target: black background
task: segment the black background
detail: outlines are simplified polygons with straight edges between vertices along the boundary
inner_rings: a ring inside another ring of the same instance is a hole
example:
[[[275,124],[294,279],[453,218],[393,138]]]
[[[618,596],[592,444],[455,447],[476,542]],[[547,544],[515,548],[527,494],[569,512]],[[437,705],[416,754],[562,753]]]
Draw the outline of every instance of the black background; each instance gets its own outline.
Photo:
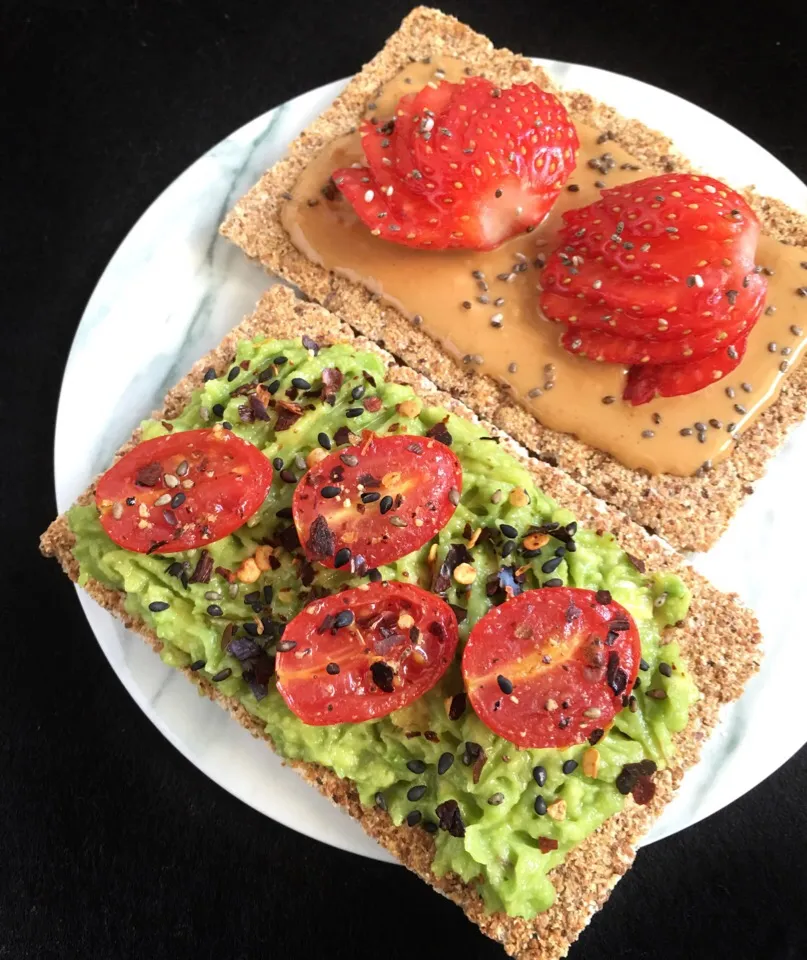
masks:
[[[176,752],[140,712],[106,664],[67,581],[35,553],[36,538],[53,514],[51,440],[61,373],[80,314],[103,267],[138,215],[189,163],[239,125],[290,96],[354,71],[375,52],[406,11],[406,4],[221,3],[4,3],[0,11],[2,213],[3,435],[0,508],[4,535],[0,720],[0,958],[234,957],[503,957],[453,907],[403,870],[331,850],[266,819],[218,789]],[[807,958],[807,750],[727,810],[647,850],[572,952],[573,958]],[[530,53],[605,67],[658,85],[694,101],[744,130],[807,179],[803,44],[807,19],[804,4],[600,3],[510,2],[448,3],[446,7],[501,44]],[[782,680],[782,697],[804,696],[797,663]],[[777,718],[756,716],[775,742]],[[137,330],[121,332],[120,350]]]

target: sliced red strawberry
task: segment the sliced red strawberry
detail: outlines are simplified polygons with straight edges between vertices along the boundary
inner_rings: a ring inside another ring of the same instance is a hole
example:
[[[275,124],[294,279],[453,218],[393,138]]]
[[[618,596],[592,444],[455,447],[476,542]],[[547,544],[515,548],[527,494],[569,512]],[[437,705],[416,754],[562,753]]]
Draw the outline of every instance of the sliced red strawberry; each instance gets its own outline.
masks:
[[[760,228],[756,217],[741,196],[716,180],[696,175],[667,174],[603,191],[600,201],[565,213],[560,245],[549,259],[542,274],[541,307],[546,317],[569,325],[561,340],[569,351],[606,362],[651,365],[671,364],[683,368],[713,354],[722,357],[724,348],[738,344],[740,335],[757,321],[766,289],[766,278],[755,272],[754,257]],[[662,380],[662,389],[675,389],[672,384],[713,382],[716,371],[727,365],[721,361],[717,367],[708,363],[688,380],[680,374]],[[632,374],[631,400],[654,390],[659,376]]]
[[[385,239],[418,248],[437,249],[449,248],[490,249],[513,235],[539,223],[545,217],[576,164],[578,137],[561,102],[532,83],[501,90],[484,78],[475,77],[458,84],[432,84],[399,100],[394,118],[383,125],[364,122],[360,130],[367,166],[337,169],[332,175],[335,183],[373,233]]]
[[[688,394],[698,391],[721,379],[737,368],[745,353],[749,333],[746,329],[731,343],[724,346],[719,350],[700,360],[678,364],[631,366],[622,398],[635,406],[649,402],[658,396],[670,397]]]
[[[746,327],[746,323],[742,322],[732,326],[722,326],[704,333],[666,341],[646,339],[638,340],[614,335],[606,331],[577,329],[574,325],[569,326],[562,336],[561,341],[564,347],[571,352],[595,361],[626,364],[677,364],[691,360],[698,360],[715,352],[725,343],[731,343]]]

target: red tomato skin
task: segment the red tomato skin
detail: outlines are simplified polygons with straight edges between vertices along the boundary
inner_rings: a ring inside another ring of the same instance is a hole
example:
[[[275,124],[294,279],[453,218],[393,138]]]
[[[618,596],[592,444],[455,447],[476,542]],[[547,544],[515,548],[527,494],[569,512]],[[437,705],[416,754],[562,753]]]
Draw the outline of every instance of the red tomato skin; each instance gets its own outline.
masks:
[[[440,679],[455,656],[458,640],[456,615],[445,601],[419,586],[397,581],[387,581],[354,588],[311,602],[287,625],[276,660],[277,688],[289,707],[305,724],[319,726],[378,719],[412,702],[430,690]],[[397,624],[403,613],[411,617],[420,634],[414,640],[408,622],[396,630],[400,639],[385,637],[373,623]],[[350,611],[355,618],[348,626],[334,627],[331,617]],[[377,684],[377,679],[392,689],[384,690]]]
[[[463,653],[462,670],[468,695],[478,716],[492,731],[523,748],[565,748],[585,741],[596,731],[606,729],[622,706],[622,697],[629,695],[637,676],[641,656],[639,632],[629,612],[617,602],[599,603],[594,591],[564,587],[528,591],[490,610],[473,628]],[[607,623],[628,624],[612,638]],[[512,684],[512,693],[503,690],[499,677]],[[609,685],[609,677],[619,690]]]
[[[223,538],[241,527],[261,506],[272,481],[272,465],[258,448],[225,429],[200,429],[171,433],[141,442],[117,461],[97,482],[95,497],[102,526],[111,539],[121,547],[139,553],[175,553],[207,545]],[[177,478],[176,486],[168,487],[164,480],[166,473]],[[188,470],[178,478],[175,471],[185,461]],[[154,504],[168,494],[175,503]]]
[[[359,571],[392,562],[420,548],[445,526],[457,507],[451,501],[452,489],[458,495],[462,488],[462,468],[455,454],[445,444],[426,436],[402,435],[377,436],[367,432],[359,444],[335,451],[311,468],[298,483],[293,496],[293,515],[299,538],[309,560],[333,569],[341,551],[349,550],[349,560],[338,565]],[[373,502],[362,503],[362,493],[380,496]],[[393,498],[393,506],[382,514],[384,498]],[[403,503],[395,503],[396,494],[402,491]],[[322,496],[338,488],[339,496]],[[352,458],[356,459],[356,465],[346,465]],[[397,473],[399,482],[392,480]],[[357,566],[358,557],[364,562]]]

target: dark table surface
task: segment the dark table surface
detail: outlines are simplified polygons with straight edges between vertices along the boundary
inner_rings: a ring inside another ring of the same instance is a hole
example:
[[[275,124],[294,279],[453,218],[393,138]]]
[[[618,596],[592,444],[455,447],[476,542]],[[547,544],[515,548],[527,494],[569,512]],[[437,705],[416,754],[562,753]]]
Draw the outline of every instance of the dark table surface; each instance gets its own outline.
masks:
[[[0,771],[0,958],[190,958],[315,957],[504,956],[449,904],[401,868],[357,858],[306,839],[245,807],[194,769],[142,715],[105,662],[69,584],[35,552],[36,538],[53,513],[51,440],[61,373],[84,304],[111,254],[140,213],[190,162],[236,127],[288,97],[356,70],[395,28],[407,5],[263,3],[121,2],[4,3],[0,13],[1,115],[4,123],[2,202],[5,402],[0,406],[5,442],[0,513],[11,560],[4,575]],[[737,802],[699,825],[641,852],[635,866],[571,953],[574,958],[807,958],[807,750]],[[608,68],[672,90],[742,129],[807,179],[807,128],[803,122],[805,7],[777,0],[752,6],[693,3],[528,3],[449,3],[449,9],[500,43],[525,52]],[[782,677],[782,696],[804,696],[796,680]],[[776,717],[758,717],[770,727],[776,738]]]

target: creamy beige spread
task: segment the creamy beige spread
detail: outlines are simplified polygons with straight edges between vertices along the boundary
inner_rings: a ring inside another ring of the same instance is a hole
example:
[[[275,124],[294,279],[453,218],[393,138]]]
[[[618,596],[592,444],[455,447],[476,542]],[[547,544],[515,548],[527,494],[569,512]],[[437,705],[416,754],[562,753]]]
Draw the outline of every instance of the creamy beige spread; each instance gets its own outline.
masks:
[[[282,222],[293,243],[311,260],[374,291],[442,345],[457,360],[495,378],[543,424],[610,454],[632,469],[689,476],[729,455],[736,439],[777,397],[785,372],[798,364],[806,344],[807,300],[800,291],[807,282],[807,252],[763,235],[758,245],[757,262],[769,276],[766,309],[750,335],[745,356],[733,374],[691,395],[659,399],[635,408],[621,400],[627,367],[590,361],[570,354],[559,343],[564,326],[543,319],[538,307],[542,262],[555,247],[564,210],[599,200],[599,190],[648,176],[633,157],[588,125],[576,123],[580,144],[577,167],[543,224],[488,251],[459,250],[437,251],[417,250],[373,236],[339,193],[331,200],[321,192],[335,169],[365,161],[358,132],[332,141],[305,169],[282,211]],[[428,64],[414,62],[385,85],[367,111],[381,122],[393,116],[399,98],[441,78],[456,82],[466,76],[463,62],[443,57]],[[613,158],[599,163],[604,152]]]

